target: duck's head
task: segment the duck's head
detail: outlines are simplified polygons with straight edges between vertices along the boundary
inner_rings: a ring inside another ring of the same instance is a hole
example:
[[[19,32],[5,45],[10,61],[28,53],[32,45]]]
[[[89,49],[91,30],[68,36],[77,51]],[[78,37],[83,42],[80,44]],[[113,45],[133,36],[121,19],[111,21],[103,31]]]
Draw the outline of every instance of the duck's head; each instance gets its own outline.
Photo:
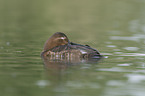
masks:
[[[57,46],[64,45],[68,44],[69,42],[69,40],[65,34],[61,32],[57,32],[53,34],[46,42],[44,46],[44,51],[49,50]]]

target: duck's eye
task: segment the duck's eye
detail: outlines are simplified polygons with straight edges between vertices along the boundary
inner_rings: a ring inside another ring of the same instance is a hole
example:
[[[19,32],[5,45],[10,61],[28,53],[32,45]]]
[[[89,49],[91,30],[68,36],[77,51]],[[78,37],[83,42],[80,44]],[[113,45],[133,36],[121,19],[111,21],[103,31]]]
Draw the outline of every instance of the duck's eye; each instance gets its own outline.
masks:
[[[63,39],[58,39],[59,42],[63,42]]]

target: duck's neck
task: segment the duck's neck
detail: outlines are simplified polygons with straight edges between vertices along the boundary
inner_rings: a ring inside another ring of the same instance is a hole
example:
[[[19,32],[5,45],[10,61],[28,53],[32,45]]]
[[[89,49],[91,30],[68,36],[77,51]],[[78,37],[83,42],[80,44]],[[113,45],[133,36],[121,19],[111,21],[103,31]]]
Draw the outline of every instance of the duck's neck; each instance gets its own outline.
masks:
[[[44,51],[49,50],[56,46],[56,44],[52,42],[52,41],[48,39],[45,44],[44,47]]]

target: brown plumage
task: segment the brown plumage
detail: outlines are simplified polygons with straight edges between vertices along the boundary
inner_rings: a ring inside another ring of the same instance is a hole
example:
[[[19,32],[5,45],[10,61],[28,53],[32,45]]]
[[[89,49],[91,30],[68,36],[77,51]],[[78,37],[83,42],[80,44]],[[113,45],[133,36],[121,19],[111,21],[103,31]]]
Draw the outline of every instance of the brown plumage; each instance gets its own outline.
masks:
[[[41,55],[46,57],[46,56],[48,57],[57,58],[61,57],[62,58],[68,57],[67,58],[71,57],[72,59],[72,57],[83,58],[98,58],[102,57],[99,52],[95,49],[94,49],[87,45],[83,45],[70,42],[68,38],[64,33],[60,32],[57,32],[53,34],[46,42],[44,46],[44,49]]]

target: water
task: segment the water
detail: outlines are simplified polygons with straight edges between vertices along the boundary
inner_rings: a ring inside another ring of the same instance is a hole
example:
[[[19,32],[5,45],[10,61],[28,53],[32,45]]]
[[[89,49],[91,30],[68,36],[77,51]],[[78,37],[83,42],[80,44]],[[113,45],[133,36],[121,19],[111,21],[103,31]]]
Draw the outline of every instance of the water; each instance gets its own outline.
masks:
[[[0,95],[3,96],[72,96],[143,96],[145,93],[145,65],[144,61],[145,51],[144,53],[145,35],[145,0],[78,0],[58,0],[60,1],[54,0],[27,0],[23,1],[19,0],[1,0],[0,3],[0,73]],[[41,51],[42,52],[44,43],[53,33],[58,31],[66,33],[70,40],[76,43],[85,44],[89,45],[94,48],[98,49],[106,58],[98,62],[94,62],[93,64],[87,63],[81,63],[74,65],[68,66],[64,64],[59,64],[55,63],[49,66],[44,66],[44,63],[40,56]]]

